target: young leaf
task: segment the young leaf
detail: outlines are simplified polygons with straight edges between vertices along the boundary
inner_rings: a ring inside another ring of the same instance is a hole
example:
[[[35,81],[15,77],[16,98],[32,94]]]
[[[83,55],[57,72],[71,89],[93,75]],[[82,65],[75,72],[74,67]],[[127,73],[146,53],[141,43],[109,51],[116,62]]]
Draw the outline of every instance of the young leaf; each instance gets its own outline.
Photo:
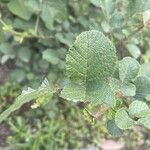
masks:
[[[48,94],[46,93],[51,93],[52,96],[52,90],[48,81],[46,80],[48,79],[45,79],[41,86],[37,89],[28,88],[28,89],[23,91],[22,93],[10,107],[0,114],[0,123],[4,120],[14,111],[18,109],[24,104],[31,101],[32,100],[37,98],[41,95]]]
[[[102,104],[100,103],[105,102],[111,105],[115,105],[114,93],[113,92],[109,84],[109,79],[113,74],[115,67],[117,59],[116,55],[116,51],[111,41],[100,32],[95,30],[90,30],[92,31],[87,31],[80,34],[77,38],[73,46],[70,48],[66,58],[66,74],[70,79],[70,83],[64,87],[64,88],[61,94],[62,97],[68,100],[79,101],[89,101],[95,103]]]
[[[124,130],[125,129],[129,129],[134,125],[134,121],[130,118],[128,114],[124,108],[119,109],[116,113],[115,118],[115,122],[116,124],[119,128]]]
[[[136,101],[138,100],[134,101],[130,104],[129,109],[129,114],[134,117],[139,117],[137,118],[148,116],[146,115],[150,114],[150,109],[147,104],[141,101]]]
[[[88,121],[93,124],[94,122],[95,124],[95,119],[93,115],[92,115],[90,111],[89,111],[85,108],[83,111],[83,113],[87,120]]]
[[[140,67],[139,63],[134,59],[130,57],[126,57],[122,59],[119,63],[119,76],[122,82],[128,81],[126,82],[134,80],[138,74]]]

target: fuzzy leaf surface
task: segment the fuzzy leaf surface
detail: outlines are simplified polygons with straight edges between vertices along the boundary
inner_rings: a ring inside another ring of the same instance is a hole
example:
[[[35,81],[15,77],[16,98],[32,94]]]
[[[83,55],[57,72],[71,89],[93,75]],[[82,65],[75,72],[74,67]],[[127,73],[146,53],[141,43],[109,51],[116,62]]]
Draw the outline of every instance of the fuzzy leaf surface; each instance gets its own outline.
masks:
[[[136,90],[136,89],[135,85],[129,82],[127,83],[122,83],[121,88],[122,91],[125,96],[135,96]]]
[[[115,118],[115,122],[116,124],[119,128],[124,130],[125,129],[129,129],[133,126],[134,122],[129,116],[125,109],[123,108],[119,109],[116,113]]]
[[[149,78],[145,76],[140,76],[136,79],[135,84],[136,88],[136,92],[135,99],[141,100],[145,100],[145,99],[150,93],[150,87],[149,89],[150,85],[150,78]]]
[[[64,87],[63,92],[62,90],[61,96],[66,99],[76,101],[89,101],[91,102],[101,104],[99,103],[105,102],[111,105],[115,105],[115,100],[113,90],[111,90],[110,83],[110,77],[112,76],[115,69],[117,59],[116,55],[116,51],[111,41],[100,32],[95,30],[90,30],[92,31],[87,31],[82,33],[77,37],[75,42],[73,46],[69,49],[66,59],[66,74],[70,79],[70,83]]]
[[[134,80],[138,74],[140,67],[139,63],[136,61],[136,59],[130,57],[126,57],[122,59],[119,63],[119,75],[120,79],[122,82],[126,82]]]
[[[150,110],[148,106],[145,102],[139,101],[135,100],[137,101],[134,101],[130,104],[129,109],[129,114],[134,117],[138,117],[138,118],[146,116],[150,114]]]

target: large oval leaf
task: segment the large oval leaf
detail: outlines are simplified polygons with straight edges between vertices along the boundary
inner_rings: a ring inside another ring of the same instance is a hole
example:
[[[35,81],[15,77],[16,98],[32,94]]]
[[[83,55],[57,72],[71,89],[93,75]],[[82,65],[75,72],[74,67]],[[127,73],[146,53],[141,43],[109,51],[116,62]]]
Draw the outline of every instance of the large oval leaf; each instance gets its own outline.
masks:
[[[90,30],[92,31],[87,31],[80,34],[77,38],[74,44],[69,50],[66,59],[66,73],[67,75],[70,79],[70,84],[66,85],[63,90],[61,96],[69,100],[82,101],[89,101],[97,103],[102,103],[102,100],[103,101],[110,104],[110,105],[114,105],[115,101],[113,91],[112,93],[111,88],[109,85],[109,79],[113,74],[115,67],[117,59],[116,55],[116,51],[111,41],[100,32],[95,30]]]

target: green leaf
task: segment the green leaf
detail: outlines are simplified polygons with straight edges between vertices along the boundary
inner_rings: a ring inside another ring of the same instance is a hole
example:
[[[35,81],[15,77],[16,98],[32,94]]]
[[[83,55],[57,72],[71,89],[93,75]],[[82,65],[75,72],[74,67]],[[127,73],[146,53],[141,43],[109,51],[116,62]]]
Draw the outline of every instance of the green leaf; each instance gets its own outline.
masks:
[[[14,56],[16,55],[14,55],[15,53],[11,44],[4,42],[0,44],[0,52],[1,52],[6,55],[6,54]]]
[[[90,111],[85,108],[83,111],[83,113],[87,120],[91,123],[95,123],[95,119],[93,115],[92,115]]]
[[[51,64],[55,65],[59,63],[59,59],[57,55],[56,51],[49,49],[45,50],[42,54],[44,55],[42,55],[43,59],[44,59],[51,63]]]
[[[131,15],[132,15],[136,13],[142,12],[148,9],[150,9],[150,1],[148,0],[141,0],[143,1],[135,0],[131,0],[129,1],[128,10],[128,14]]]
[[[109,79],[113,74],[115,67],[117,59],[116,55],[116,51],[114,47],[108,38],[104,36],[101,32],[94,30],[90,30],[92,31],[87,31],[82,33],[77,37],[75,42],[73,46],[69,49],[66,59],[66,74],[70,79],[70,83],[64,87],[64,88],[61,94],[62,97],[68,100],[79,101],[87,101],[95,103],[100,104],[103,102],[107,103],[113,106],[115,105],[115,101],[114,94],[109,84],[110,80]]]
[[[3,40],[4,42],[4,36],[5,38],[4,33],[2,29],[2,25],[0,23],[0,42],[1,44]]]
[[[40,2],[41,1],[33,0],[26,0],[25,2],[24,0],[24,4],[28,9],[28,10],[35,14],[37,14],[41,11]],[[44,2],[46,0],[42,1]]]
[[[121,31],[117,29],[122,29],[124,27],[125,23],[125,18],[123,13],[119,11],[115,11],[111,17],[110,20],[111,25],[114,30],[115,28],[119,31],[117,32]],[[116,32],[115,30],[114,35]]]
[[[102,7],[103,5],[102,1],[96,0],[90,0],[91,4],[92,4],[97,7]]]
[[[150,88],[149,90],[150,86],[150,79],[147,77],[146,77],[141,76],[137,78],[134,84],[135,84],[136,88],[136,92],[135,99],[141,100],[145,100],[145,97],[149,95],[150,93]]]
[[[64,4],[61,0],[50,0],[52,1],[47,0],[45,1],[44,1],[41,14],[41,18],[44,22],[47,28],[50,30],[53,28],[53,24],[54,20],[58,19],[60,21],[64,20],[66,17],[66,12]]]
[[[20,0],[11,0],[9,4],[8,2],[8,6],[7,4],[9,10],[14,14],[21,18],[25,20],[29,20],[31,18],[32,14],[31,9],[30,11],[26,5],[25,5],[24,1]]]
[[[21,47],[18,51],[18,55],[21,60],[27,63],[30,61],[31,57],[31,50],[27,47]]]
[[[131,81],[135,79],[138,74],[140,67],[139,63],[133,58],[129,57],[126,57],[122,59],[119,63],[119,76],[122,82]]]
[[[145,99],[148,101],[150,101],[150,94],[146,96]]]
[[[107,128],[109,132],[112,136],[117,137],[121,136],[123,134],[123,130],[122,130],[119,128],[118,127],[115,122],[114,120],[108,120],[107,123]]]
[[[134,84],[127,82],[129,83],[122,83],[121,88],[122,93],[123,91],[124,96],[135,96],[136,92],[136,88]]]
[[[108,15],[111,15],[115,9],[116,4],[115,6],[116,3],[115,0],[105,0],[105,8],[106,10]]]
[[[150,109],[146,103],[141,101],[136,101],[138,100],[134,101],[129,105],[129,114],[134,117],[139,117],[137,118],[148,116],[146,115],[150,114]]]
[[[38,98],[40,96],[45,94],[50,93],[52,94],[52,90],[48,81],[47,80],[46,78],[44,81],[38,89],[36,89],[28,88],[28,89],[23,91],[22,93],[10,107],[0,114],[0,123],[4,120],[13,112],[18,109],[24,104],[29,102],[34,99]]]
[[[0,53],[3,53],[4,54],[1,59],[0,61],[2,65],[3,64],[6,62],[7,62],[7,60],[16,58],[15,57],[15,53],[13,48],[11,44],[4,42],[1,44],[0,45]]]
[[[150,23],[150,9],[145,11],[144,11],[142,15],[143,15],[143,24],[146,25],[149,23]]]
[[[134,121],[130,118],[128,114],[124,108],[119,109],[116,113],[115,118],[115,122],[116,124],[119,128],[124,130],[125,129],[129,129],[134,125]]]
[[[19,18],[15,18],[14,22],[13,23],[13,28],[18,29],[24,30],[28,32],[29,32],[34,29],[35,25],[35,20],[34,19],[29,21],[28,23],[26,20],[24,20]]]
[[[146,116],[148,117],[140,118],[138,121],[138,123],[142,124],[143,126],[149,129],[150,129],[150,116]]]
[[[109,24],[105,21],[104,20],[101,24],[102,28],[105,33],[109,33],[111,28],[110,28]]]
[[[145,76],[149,78],[150,78],[150,63],[146,63],[141,65],[139,75],[141,76]]]
[[[109,120],[113,120],[115,117],[115,113],[116,113],[113,109],[109,109],[107,112],[107,119]]]
[[[26,73],[25,70],[17,68],[18,69],[14,69],[10,74],[11,79],[15,81],[20,82],[24,81],[26,77]]]
[[[136,45],[134,44],[127,44],[126,46],[129,52],[133,57],[137,59],[141,54],[140,48]]]

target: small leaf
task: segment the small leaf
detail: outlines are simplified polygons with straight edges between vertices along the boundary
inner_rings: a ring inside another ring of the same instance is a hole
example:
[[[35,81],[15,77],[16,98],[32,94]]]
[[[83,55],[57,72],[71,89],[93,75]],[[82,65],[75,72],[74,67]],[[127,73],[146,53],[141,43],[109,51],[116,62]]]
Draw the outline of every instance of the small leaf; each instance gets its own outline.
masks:
[[[21,60],[27,63],[30,61],[31,57],[31,50],[27,47],[23,47],[18,50],[18,55]]]
[[[47,94],[48,93],[52,93],[52,90],[47,80],[48,79],[45,79],[41,86],[37,89],[28,88],[27,90],[22,91],[22,94],[18,97],[17,98],[15,102],[10,107],[0,114],[0,123],[4,120],[13,112],[18,109],[24,104],[30,102],[32,100],[37,98],[41,95]]]
[[[127,44],[126,46],[130,54],[136,59],[141,55],[141,51],[139,47],[134,44]]]
[[[130,83],[122,83],[121,90],[123,92],[124,96],[135,96],[136,92],[136,88],[134,84]]]
[[[115,122],[114,120],[108,120],[107,123],[107,128],[109,132],[112,136],[117,137],[121,136],[123,134],[123,130],[122,130],[119,128],[118,127]]]
[[[49,49],[45,50],[42,54],[44,55],[42,55],[43,59],[44,59],[51,63],[51,64],[55,65],[59,63],[59,59],[57,55],[56,51]]]
[[[54,20],[56,20],[57,19],[62,21],[62,20],[66,18],[66,12],[64,4],[61,0],[54,0],[48,1],[50,0],[46,0],[43,2],[43,6],[41,14],[41,18],[44,22],[46,26],[49,30],[53,29],[53,24]]]
[[[24,69],[21,69],[17,68],[19,69],[14,69],[10,74],[11,79],[17,81],[17,82],[21,82],[25,80],[26,76],[26,73]]]
[[[150,88],[149,90],[150,86],[150,79],[147,77],[141,76],[137,78],[134,84],[135,84],[136,88],[136,92],[135,99],[141,100],[145,100],[145,97],[149,95],[150,93]]]
[[[119,63],[119,76],[122,82],[127,81],[127,82],[130,81],[134,80],[138,74],[140,67],[139,63],[134,59],[130,57],[126,57],[122,59]]]
[[[110,19],[111,24],[112,28],[117,30],[118,33],[121,33],[120,30],[117,29],[122,29],[125,24],[125,18],[123,13],[119,11],[115,11],[112,15]],[[115,35],[116,34],[116,30],[113,34]]]
[[[7,54],[12,56],[16,56],[13,54],[15,53],[11,44],[4,42],[0,44],[0,52],[1,52],[6,55]]]
[[[109,33],[110,32],[110,28],[109,24],[105,21],[104,20],[101,24],[102,27],[105,33]]]
[[[25,4],[24,1],[20,0],[11,0],[9,4],[8,2],[8,6],[7,4],[9,10],[14,14],[21,18],[25,20],[29,20],[31,18],[32,14],[32,13]]]
[[[73,46],[70,48],[66,58],[66,74],[70,79],[70,83],[64,87],[64,88],[61,94],[62,97],[68,100],[79,101],[87,101],[92,102],[97,104],[101,104],[103,102],[109,104],[112,106],[116,105],[115,104],[115,94],[111,88],[109,82],[110,82],[109,78],[112,76],[115,69],[117,59],[116,55],[116,51],[110,40],[106,37],[100,32],[95,30],[90,30],[92,31],[87,31],[80,34],[77,38]]]
[[[116,124],[119,128],[124,130],[125,129],[129,129],[134,125],[134,121],[130,118],[128,114],[124,108],[119,109],[116,113],[115,118],[115,122]]]
[[[150,116],[146,116],[148,117],[140,118],[138,121],[138,123],[142,124],[143,126],[149,129],[150,129]]]
[[[83,111],[83,113],[87,120],[91,123],[95,123],[95,119],[93,115],[85,108]]]
[[[141,76],[145,76],[149,78],[150,78],[150,63],[146,63],[141,65],[139,75]]]
[[[129,109],[129,114],[134,117],[139,117],[137,118],[148,116],[146,115],[150,115],[150,109],[146,103],[141,101],[136,101],[138,100],[134,101],[130,104]]]
[[[108,121],[109,120],[113,120],[115,117],[115,111],[111,109],[109,111],[108,109],[107,116]]]
[[[115,10],[115,5],[117,3],[113,0],[105,0],[105,8],[107,12],[108,15],[112,15],[113,11]]]

